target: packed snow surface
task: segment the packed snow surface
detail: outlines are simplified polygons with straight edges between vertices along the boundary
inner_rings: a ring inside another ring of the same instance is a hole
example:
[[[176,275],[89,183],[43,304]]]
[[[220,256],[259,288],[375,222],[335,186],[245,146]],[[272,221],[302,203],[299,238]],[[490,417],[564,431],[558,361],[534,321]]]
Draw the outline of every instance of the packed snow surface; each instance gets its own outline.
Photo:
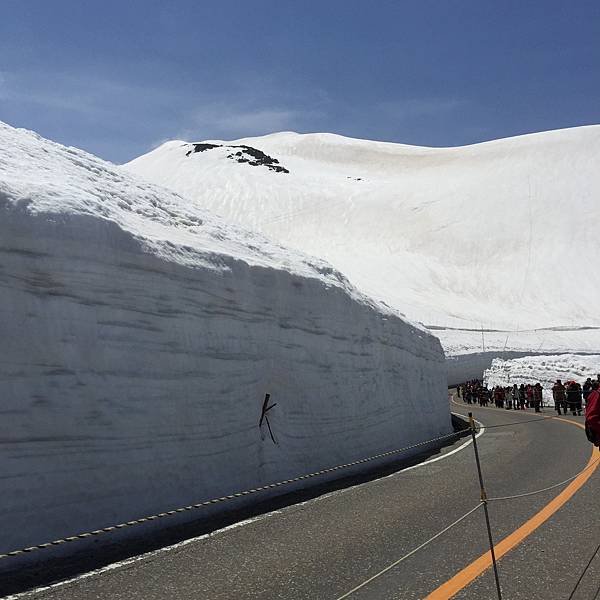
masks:
[[[210,214],[197,200],[157,187],[80,150],[62,146],[0,122],[0,467],[2,486],[0,501],[0,553],[117,523],[307,473],[439,436],[451,430],[442,350],[438,339],[422,328],[411,325],[392,310],[362,295],[325,261],[286,248]],[[240,147],[234,164],[285,176],[274,159]],[[270,394],[269,426],[259,422],[266,392]]]
[[[510,360],[494,359],[490,368],[484,372],[484,381],[488,387],[527,384],[533,384],[538,382],[542,385],[545,403],[550,403],[552,396],[551,388],[558,378],[563,382],[573,380],[583,384],[588,377],[595,381],[600,371],[600,355],[583,355],[561,354],[563,355],[535,356],[526,357]]]
[[[597,224],[600,220],[600,126],[588,126],[521,136],[457,148],[428,148],[353,139],[331,134],[299,134],[287,132],[233,141],[210,141],[212,147],[193,152],[194,144],[173,140],[125,165],[126,169],[179,192],[204,207],[291,246],[330,261],[365,292],[436,330],[448,355],[494,351],[559,352],[600,351],[600,279],[595,274],[600,263],[600,244]],[[265,154],[288,172],[275,172],[264,164],[235,155],[242,146]]]

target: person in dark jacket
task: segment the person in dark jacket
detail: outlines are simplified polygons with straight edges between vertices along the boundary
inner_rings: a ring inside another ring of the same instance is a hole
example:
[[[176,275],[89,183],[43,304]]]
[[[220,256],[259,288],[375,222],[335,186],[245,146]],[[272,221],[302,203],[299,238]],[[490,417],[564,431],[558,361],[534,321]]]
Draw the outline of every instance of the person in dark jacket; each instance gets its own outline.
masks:
[[[501,386],[497,386],[493,388],[493,395],[495,406],[498,408],[503,408],[504,406],[504,391],[502,387]]]
[[[526,387],[527,408],[532,408],[534,407],[533,400],[533,386],[529,383]]]
[[[557,380],[552,389],[555,408],[559,415],[561,415],[561,409],[563,409],[566,415],[566,389],[559,378]]]
[[[566,397],[568,408],[573,416],[581,415],[581,389],[578,383],[574,381],[571,381],[567,383]]]
[[[575,406],[577,402],[576,395],[576,390],[574,387],[574,381],[566,381],[565,383],[566,393],[567,411],[565,411],[565,415],[569,410],[573,416],[576,415]]]
[[[518,400],[519,394],[517,384],[514,384],[511,392],[513,408],[514,410],[518,410]]]
[[[582,387],[580,383],[576,381],[577,393],[578,394],[577,399],[576,409],[578,415],[581,415],[583,410],[583,404]]]
[[[538,381],[533,388],[533,405],[536,412],[541,412],[542,398],[542,386]]]
[[[519,406],[520,410],[525,410],[526,394],[525,384],[521,384],[518,390],[518,394]]]
[[[587,404],[587,398],[589,394],[592,390],[592,381],[590,377],[588,377],[583,385],[582,392],[584,402]]]
[[[479,405],[483,407],[487,407],[488,403],[490,397],[488,389],[482,386],[479,389],[478,393],[479,397]]]
[[[600,393],[599,389],[600,385],[598,382],[593,382],[592,386],[592,390],[588,396],[585,414],[585,419],[586,433],[591,441],[595,445],[600,447]]]

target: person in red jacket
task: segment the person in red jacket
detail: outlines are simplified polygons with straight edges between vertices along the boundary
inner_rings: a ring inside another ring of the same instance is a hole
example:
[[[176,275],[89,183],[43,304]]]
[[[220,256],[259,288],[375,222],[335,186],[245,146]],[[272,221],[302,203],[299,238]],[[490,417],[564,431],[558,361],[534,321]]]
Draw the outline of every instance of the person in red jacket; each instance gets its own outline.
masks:
[[[600,384],[597,382],[593,382],[592,390],[588,396],[585,414],[585,421],[586,433],[591,442],[595,445],[600,447],[600,389],[599,391]]]

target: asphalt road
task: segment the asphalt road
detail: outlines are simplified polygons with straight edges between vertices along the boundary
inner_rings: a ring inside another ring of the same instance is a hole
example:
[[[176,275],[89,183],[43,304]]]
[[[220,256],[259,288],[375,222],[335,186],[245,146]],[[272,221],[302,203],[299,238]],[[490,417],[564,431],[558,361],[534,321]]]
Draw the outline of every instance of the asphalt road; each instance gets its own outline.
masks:
[[[471,445],[443,459],[279,510],[246,522],[56,586],[23,594],[23,598],[45,600],[138,599],[142,600],[301,599],[335,600],[387,567],[459,518],[479,502],[479,490],[473,450]],[[585,467],[592,451],[581,428],[554,419],[524,423],[535,417],[534,413],[473,408],[474,416],[485,425],[507,425],[488,429],[477,439],[488,497],[532,491],[566,479]],[[600,468],[571,500],[498,563],[504,599],[550,600],[567,599],[585,566],[600,541]],[[489,549],[483,511],[478,510],[451,531],[349,596],[353,600],[423,598]],[[563,487],[534,496],[489,504],[495,542],[514,531],[555,497]],[[489,569],[454,597],[462,599],[495,599],[493,574]],[[592,563],[573,599],[592,599],[600,583],[600,555]],[[467,406],[452,404],[452,411],[466,414]],[[581,422],[583,417],[566,417]]]

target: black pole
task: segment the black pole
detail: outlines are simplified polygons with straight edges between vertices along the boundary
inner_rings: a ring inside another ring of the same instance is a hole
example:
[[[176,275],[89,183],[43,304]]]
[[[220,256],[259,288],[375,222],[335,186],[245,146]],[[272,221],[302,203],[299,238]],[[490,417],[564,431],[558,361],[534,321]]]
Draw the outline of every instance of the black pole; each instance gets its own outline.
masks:
[[[502,596],[493,541],[489,516],[487,502],[487,496],[485,491],[479,456],[476,438],[475,424],[472,413],[468,413],[477,468],[480,486],[481,501],[483,505],[491,555],[498,599],[502,600]]]

